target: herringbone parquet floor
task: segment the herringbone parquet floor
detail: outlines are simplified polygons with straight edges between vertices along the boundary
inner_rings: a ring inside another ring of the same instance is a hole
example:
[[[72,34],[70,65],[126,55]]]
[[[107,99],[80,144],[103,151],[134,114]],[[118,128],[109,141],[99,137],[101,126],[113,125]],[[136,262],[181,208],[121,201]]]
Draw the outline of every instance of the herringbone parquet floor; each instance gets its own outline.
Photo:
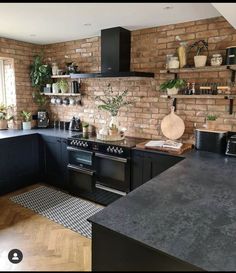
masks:
[[[32,271],[91,271],[91,240],[80,235],[80,234],[65,228],[62,226],[40,215],[35,213],[29,209],[24,208],[16,204],[9,200],[9,197],[27,191],[31,190],[40,184],[31,186],[7,195],[0,197],[0,271],[19,271],[17,270]],[[15,248],[20,249],[23,253],[24,256],[22,262],[15,264],[10,263],[8,259],[8,253],[10,250]]]

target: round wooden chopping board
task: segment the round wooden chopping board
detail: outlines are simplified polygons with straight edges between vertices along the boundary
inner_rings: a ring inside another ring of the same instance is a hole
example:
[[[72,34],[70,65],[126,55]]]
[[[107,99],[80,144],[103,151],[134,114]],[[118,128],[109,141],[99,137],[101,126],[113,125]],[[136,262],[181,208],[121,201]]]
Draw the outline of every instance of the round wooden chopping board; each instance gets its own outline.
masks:
[[[163,135],[169,139],[174,140],[175,140],[179,139],[183,134],[185,129],[185,125],[183,120],[178,116],[174,113],[174,109],[175,109],[172,105],[171,109],[171,113],[163,118],[162,122],[161,123],[161,128]]]

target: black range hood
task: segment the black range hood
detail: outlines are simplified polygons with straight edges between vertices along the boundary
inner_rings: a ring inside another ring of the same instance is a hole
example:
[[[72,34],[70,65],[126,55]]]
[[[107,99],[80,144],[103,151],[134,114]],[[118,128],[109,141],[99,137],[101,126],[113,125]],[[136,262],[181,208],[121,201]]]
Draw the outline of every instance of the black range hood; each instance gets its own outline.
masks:
[[[121,27],[112,28],[101,30],[101,72],[93,73],[87,73],[71,74],[71,78],[92,78],[115,77],[154,77],[154,73],[146,72],[130,71],[130,62],[131,40],[131,32],[128,30]]]

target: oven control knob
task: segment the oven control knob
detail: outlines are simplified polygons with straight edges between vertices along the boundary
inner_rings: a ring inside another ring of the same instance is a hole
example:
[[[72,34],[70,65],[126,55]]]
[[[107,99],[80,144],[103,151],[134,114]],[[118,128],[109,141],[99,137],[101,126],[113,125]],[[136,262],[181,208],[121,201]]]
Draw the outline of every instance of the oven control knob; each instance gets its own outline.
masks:
[[[85,143],[85,147],[88,147],[88,143]]]
[[[80,140],[78,143],[78,146],[81,146],[82,144],[82,142]]]
[[[118,147],[117,147],[115,148],[114,149],[114,153],[118,153]]]
[[[123,149],[121,147],[118,151],[119,154],[122,154],[123,153]]]
[[[115,152],[114,151],[114,147],[111,147],[110,150],[111,153]]]
[[[110,152],[110,148],[111,150],[110,146],[105,150],[108,152]]]
[[[73,145],[74,144],[74,140],[73,139],[70,143],[70,145]]]
[[[85,147],[86,147],[86,143],[83,143],[82,146]]]

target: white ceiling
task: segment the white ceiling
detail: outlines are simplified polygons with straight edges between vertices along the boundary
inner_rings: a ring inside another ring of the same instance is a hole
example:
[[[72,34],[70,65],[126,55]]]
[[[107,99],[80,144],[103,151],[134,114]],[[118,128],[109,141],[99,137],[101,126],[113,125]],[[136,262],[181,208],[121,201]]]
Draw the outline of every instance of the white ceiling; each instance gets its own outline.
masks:
[[[223,15],[234,28],[236,28],[236,4],[234,3],[212,3],[213,6]]]
[[[67,41],[96,36],[100,35],[100,30],[107,28],[119,26],[132,30],[170,24],[183,22],[220,16],[220,13],[209,3],[0,3],[0,37],[4,37],[29,42],[40,44],[46,44]],[[168,6],[171,9],[163,9]],[[86,24],[92,24],[87,27]]]

